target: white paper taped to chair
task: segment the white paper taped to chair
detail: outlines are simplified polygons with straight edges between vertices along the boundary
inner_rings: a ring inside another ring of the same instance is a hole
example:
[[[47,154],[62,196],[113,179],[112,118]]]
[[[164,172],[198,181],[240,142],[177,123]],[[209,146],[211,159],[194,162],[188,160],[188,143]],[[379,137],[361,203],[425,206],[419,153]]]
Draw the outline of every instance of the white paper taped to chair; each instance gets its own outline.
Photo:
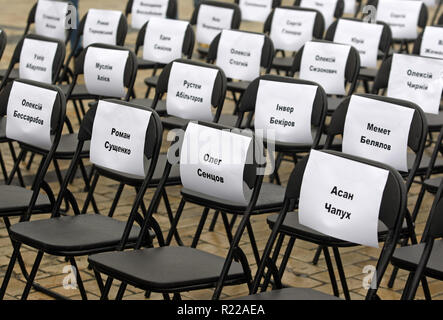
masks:
[[[310,8],[315,9],[321,12],[324,18],[325,22],[325,30],[331,25],[334,20],[334,17],[337,4],[337,0],[302,0],[300,4],[301,7]]]
[[[354,95],[350,99],[344,127],[342,152],[384,163],[404,172],[408,172],[407,156],[409,132],[414,113],[414,109],[401,106],[395,104]]]
[[[434,58],[423,57],[400,54],[393,54],[388,86],[387,95],[391,97],[407,100],[415,103],[427,113],[435,114],[439,114],[440,101],[443,88],[443,60]]]
[[[246,184],[243,179],[245,165],[248,161],[252,161],[252,148],[253,142],[251,137],[246,136],[225,130],[216,129],[190,122],[187,127],[181,149],[180,160],[180,176],[184,188],[220,199],[242,205],[246,205],[250,198],[252,192]]]
[[[261,22],[265,22],[266,19],[271,11],[272,7],[272,0],[239,0],[239,6],[241,10],[242,14],[242,20],[247,21]]]
[[[390,26],[392,33],[394,39],[417,39],[417,27],[422,1],[398,0],[379,0],[376,13],[376,20],[385,22]]]
[[[356,10],[356,0],[344,0],[344,14],[350,14],[354,15]]]
[[[20,56],[19,73],[20,78],[37,81],[50,84],[52,81],[53,64],[57,49],[57,42],[52,42],[26,38],[24,40]]]
[[[7,109],[6,128],[6,136],[11,139],[44,149],[48,150],[52,146],[51,131],[51,121],[52,113],[57,93],[56,91],[27,84],[21,82],[15,81],[12,86],[9,97]]]
[[[294,10],[282,8],[275,8],[271,26],[270,37],[273,42],[275,49],[293,51],[297,51],[308,41],[312,40],[316,15],[317,13],[313,11]]]
[[[65,41],[67,36],[66,23],[66,17],[68,13],[68,3],[59,1],[39,0],[37,6],[35,16],[35,28],[36,34],[58,39],[64,41]]]
[[[132,21],[132,27],[137,30],[141,28],[144,24],[152,18],[156,17],[157,18],[165,18],[168,7],[169,0],[134,0],[131,11]]]
[[[320,84],[325,90],[327,94],[332,94],[345,95],[345,71],[350,49],[351,47],[347,45],[332,43],[310,41],[305,44],[301,60],[300,71],[300,77],[301,79],[314,81]]]
[[[383,25],[358,21],[353,21],[344,19],[340,19],[337,24],[333,42],[351,45],[359,52],[360,60],[361,67],[375,68],[377,65],[377,60],[378,50],[383,28]]]
[[[299,223],[329,236],[354,243],[378,248],[378,228],[380,207],[389,172],[386,170],[312,149],[302,179],[299,204]]]
[[[231,29],[232,20],[233,18],[234,10],[230,8],[226,8],[201,4],[199,10],[197,20],[196,34],[196,38],[197,42],[204,44],[210,44],[215,37],[224,29]]]
[[[121,11],[109,10],[89,9],[84,27],[83,38],[83,48],[85,48],[91,44],[96,43],[101,43],[113,45],[117,45],[117,33],[120,20],[122,15]]]
[[[420,50],[420,55],[430,57],[436,58],[443,59],[443,27],[427,26],[424,31],[421,43]]]
[[[257,94],[254,125],[257,135],[260,129],[264,131],[274,130],[275,134],[275,138],[277,142],[312,144],[311,121],[312,110],[318,86],[283,82],[278,81],[260,80]]]
[[[94,121],[91,140],[90,153],[90,159],[92,163],[105,168],[128,174],[144,177],[147,169],[144,151],[145,147],[146,133],[152,113],[150,111],[126,106],[119,104],[106,101],[100,100],[98,104]]]
[[[84,78],[86,87],[89,93],[101,96],[114,97],[123,97],[125,94],[124,79],[125,68],[129,53],[127,50],[119,50],[93,47],[89,47],[85,55],[84,68]]]
[[[216,64],[225,72],[226,77],[246,81],[251,81],[260,75],[261,59],[264,42],[264,35],[232,30],[223,30],[220,39],[218,47]]]
[[[144,43],[143,55],[143,59],[165,64],[182,57],[182,51],[185,34],[189,23],[185,21],[175,20],[171,19],[151,18],[147,26]]]
[[[213,115],[211,109],[211,102],[212,94],[214,90],[215,80],[218,73],[217,69],[198,66],[184,63],[174,62],[171,68],[168,84],[168,92],[166,102],[167,114],[189,120],[213,121]]]

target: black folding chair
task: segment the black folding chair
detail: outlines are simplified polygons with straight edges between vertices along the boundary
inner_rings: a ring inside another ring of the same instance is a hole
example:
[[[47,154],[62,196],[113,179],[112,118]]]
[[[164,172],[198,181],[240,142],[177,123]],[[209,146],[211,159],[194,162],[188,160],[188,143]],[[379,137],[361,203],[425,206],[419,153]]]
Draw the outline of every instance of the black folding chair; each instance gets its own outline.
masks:
[[[380,37],[378,51],[381,53],[378,56],[379,60],[384,61],[388,55],[391,47],[392,41],[392,34],[389,26],[383,22],[379,21],[375,23],[383,26],[383,28]],[[366,93],[370,93],[369,82],[373,82],[377,74],[378,70],[377,68],[369,68],[361,66],[357,80],[363,81],[364,87]],[[325,36],[325,40],[334,41],[334,39],[338,22],[341,19],[363,22],[362,20],[353,18],[340,18],[335,21],[328,29]],[[352,45],[352,43],[348,43],[346,44]]]
[[[284,287],[281,282],[282,275],[275,264],[275,260],[277,249],[272,252],[276,239],[278,247],[280,239],[277,240],[277,236],[286,230],[285,221],[298,219],[296,212],[291,212],[299,201],[301,186],[304,179],[304,173],[309,156],[297,163],[291,175],[286,192],[284,206],[276,218],[272,231],[265,248],[249,296],[238,298],[242,300],[337,300],[337,294],[333,296],[308,288],[292,288]],[[379,218],[387,228],[387,236],[380,254],[374,274],[376,274],[366,295],[367,300],[377,299],[377,292],[396,246],[402,224],[407,203],[407,192],[401,177],[395,169],[380,163],[334,151],[323,151],[329,154],[338,157],[351,160],[389,171],[386,185],[380,205]],[[302,240],[326,243],[332,246],[347,242],[323,234],[305,226],[301,226],[297,237]],[[271,273],[274,281],[272,291],[266,291],[269,273]],[[328,268],[331,263],[329,253],[326,257]],[[338,293],[338,289],[334,289],[335,293]],[[323,164],[327,167],[328,163]]]
[[[231,9],[233,10],[231,25],[231,30],[235,30],[239,29],[241,22],[241,11],[237,4],[228,2],[217,1],[209,0],[201,0],[196,7],[193,12],[190,20],[190,24],[197,26],[199,11],[201,6],[203,5]],[[197,51],[202,59],[203,58],[206,57],[208,53],[210,43],[198,43]]]
[[[107,299],[110,287],[114,278],[122,282],[116,299],[122,299],[127,285],[132,285],[150,292],[159,292],[163,294],[165,299],[169,299],[169,294],[174,294],[174,299],[180,299],[180,292],[190,291],[207,288],[216,288],[212,299],[219,299],[223,286],[251,283],[250,270],[245,254],[238,244],[246,228],[250,228],[250,217],[259,195],[263,175],[257,170],[260,166],[254,158],[253,163],[248,163],[245,167],[243,179],[251,190],[252,194],[245,205],[239,204],[228,199],[214,197],[183,188],[181,192],[182,196],[175,220],[176,224],[182,213],[186,203],[191,203],[205,207],[201,218],[206,216],[210,209],[235,212],[242,215],[242,220],[233,237],[229,239],[230,245],[226,258],[221,257],[195,248],[194,244],[190,247],[161,246],[157,248],[143,248],[139,242],[134,251],[121,251],[92,255],[87,259],[94,270],[107,275],[108,279],[102,294],[102,299]],[[160,186],[156,191],[154,198],[158,198],[171,169],[171,164],[167,164]],[[218,124],[198,122],[197,126],[213,128],[222,131],[230,128]],[[152,204],[148,211],[140,237],[144,238],[148,223],[153,211]],[[257,155],[263,154],[263,145],[258,141],[254,144],[254,135],[246,135],[251,138]],[[197,233],[201,232],[202,225],[198,224]],[[245,133],[236,132],[241,136]],[[180,146],[177,151],[181,152]]]
[[[345,77],[344,81],[345,83],[345,87],[348,86],[346,97],[354,93],[357,83],[357,78],[359,73],[360,67],[360,60],[358,51],[353,47],[351,46],[347,60],[344,73]],[[294,59],[294,62],[288,76],[293,76],[300,71],[302,58],[303,55],[304,45],[297,53]],[[331,95],[327,92],[328,96],[328,113],[332,114],[337,107],[342,101],[344,97],[340,96]],[[317,42],[332,43],[329,41],[315,41]]]
[[[114,219],[110,217],[97,214],[80,214],[78,207],[74,205],[74,215],[60,215],[60,208],[63,198],[70,194],[68,187],[69,182],[75,172],[76,164],[79,160],[85,142],[92,140],[93,128],[96,117],[98,106],[90,109],[81,125],[76,150],[51,215],[49,219],[24,222],[13,225],[10,230],[10,235],[14,245],[14,250],[5,276],[0,294],[0,299],[4,296],[13,269],[22,245],[27,245],[39,251],[35,260],[21,299],[26,299],[29,293],[44,254],[67,257],[72,266],[78,271],[75,258],[95,253],[111,251],[121,247],[125,248],[134,246],[140,231],[139,227],[133,226],[134,222],[144,220],[139,215],[139,208],[146,190],[153,176],[161,146],[162,136],[162,129],[161,122],[157,114],[151,109],[142,109],[152,113],[147,127],[144,148],[144,155],[149,162],[147,166],[147,171],[142,184],[134,202],[127,222]],[[123,118],[130,109],[140,109],[140,107],[132,104],[115,100],[105,100],[118,105],[120,108],[115,116]],[[82,299],[87,300],[86,292],[79,271],[76,276],[78,286]],[[151,243],[153,234],[149,232],[140,241],[144,244]],[[57,298],[65,298],[56,293],[51,294]],[[99,287],[101,291],[104,287],[99,283]],[[122,238],[126,239],[125,243],[121,243]],[[74,204],[75,199],[71,196]]]
[[[3,29],[0,29],[0,60],[3,55],[7,42],[7,36]],[[6,122],[4,119],[0,120],[0,141],[2,141],[7,138],[6,137]],[[0,165],[4,179],[4,181],[6,181],[8,177],[6,166],[0,150]]]
[[[427,130],[426,120],[422,110],[416,105],[410,102],[396,99],[364,94],[358,96],[391,103],[407,108],[414,109],[414,115],[411,123],[408,140],[408,146],[413,152],[408,154],[408,172],[399,172],[406,181],[405,185],[408,192],[419,170],[425,145]],[[278,241],[273,258],[277,258],[282,246],[285,236],[289,236],[290,240],[279,268],[279,274],[282,275],[285,269],[296,238],[300,238],[300,234],[307,234],[304,226],[300,225],[297,213],[287,217],[280,228]],[[331,122],[326,131],[327,135],[327,139],[325,145],[325,149],[330,149],[333,139],[339,135],[343,135],[345,122],[349,103],[351,98],[347,97],[339,106],[332,116]],[[330,260],[327,237],[319,238],[313,234],[311,235],[315,241],[310,241],[320,245],[318,250],[314,259],[314,264],[323,250],[327,263],[332,285],[334,291],[334,295],[338,296],[338,289],[337,284],[333,275],[333,267]],[[347,242],[331,245],[333,250],[345,297],[350,298],[338,248],[353,245]],[[417,242],[414,230],[414,226],[410,212],[405,212],[405,222],[401,230],[401,238],[406,240],[411,239],[412,243]],[[379,241],[386,241],[389,230],[385,224],[379,223],[378,231],[379,235]],[[267,222],[272,229],[275,224],[279,215],[268,216]],[[267,282],[269,282],[270,273],[267,277]]]
[[[232,93],[235,104],[235,109],[234,114],[236,114],[240,102],[242,98],[244,92],[250,83],[250,81],[246,81],[242,79],[236,79],[239,81],[234,81],[234,79],[228,79],[227,90]],[[274,47],[271,39],[266,35],[264,35],[264,43],[262,49],[261,55],[260,68],[263,68],[266,74],[270,73],[271,66],[274,56]],[[207,63],[216,63],[219,45],[221,33],[216,36],[210,45],[207,57]],[[261,34],[259,33],[251,32],[247,32],[253,34]],[[246,31],[236,31],[239,32],[244,32]],[[239,97],[236,95],[239,94]]]
[[[443,192],[443,184],[439,185],[436,195],[432,205],[422,238],[419,244],[397,248],[394,253],[391,260],[394,266],[401,269],[409,271],[409,275],[402,295],[402,300],[413,300],[419,285],[426,276],[434,279],[443,280],[443,264],[442,260],[443,246],[443,241],[439,238],[443,238],[443,223],[441,211],[443,210],[443,204],[442,200]]]
[[[393,37],[393,43],[399,45],[397,52],[402,52],[409,53],[409,49],[408,45],[414,42],[416,40],[414,39],[401,39]],[[428,17],[428,10],[425,4],[422,3],[417,24],[417,28],[422,29],[427,25]],[[377,9],[378,4],[378,0],[368,0],[367,5],[371,5],[376,7]]]
[[[294,6],[279,6],[279,8],[297,11],[317,12],[316,13],[313,30],[313,34],[312,35],[313,39],[322,39],[325,27],[324,19],[321,13],[317,10],[309,8],[298,7]],[[280,71],[284,71],[288,75],[294,60],[295,54],[295,49],[290,57],[286,57],[286,52],[283,50],[279,50],[276,47],[276,55],[280,52],[281,56],[275,56],[272,63],[272,68],[276,70],[279,75]],[[270,14],[265,22],[263,32],[270,36],[271,30],[275,9],[270,13]]]
[[[28,221],[32,215],[47,213],[51,211],[55,204],[55,200],[54,195],[48,183],[44,180],[50,164],[52,160],[61,137],[66,110],[66,105],[65,96],[58,87],[28,80],[15,80],[7,85],[0,93],[0,114],[3,119],[5,117],[9,108],[16,108],[13,104],[9,105],[9,98],[14,84],[20,84],[28,86],[26,87],[42,90],[37,94],[47,95],[49,91],[55,92],[55,98],[51,116],[50,133],[53,142],[49,150],[39,145],[31,145],[29,138],[36,134],[36,131],[23,120],[23,125],[29,129],[28,133],[22,133],[21,139],[28,141],[28,144],[18,140],[21,152],[19,158],[15,160],[13,168],[5,185],[0,186],[0,217],[2,217],[9,234],[11,226],[10,219],[12,217],[19,217],[21,221]],[[23,187],[17,186],[11,184],[23,156],[26,151],[31,151],[43,156],[35,176],[30,190]],[[21,255],[17,252],[14,259],[18,260],[23,276],[29,280],[29,275],[26,269]],[[4,297],[4,286],[0,291],[0,300]],[[33,101],[38,101],[43,97],[36,94]],[[36,284],[34,286],[38,291],[46,291]],[[12,270],[5,275],[5,279],[10,277]],[[66,199],[71,196],[66,194]],[[42,189],[45,193],[39,193]]]
[[[158,82],[159,76],[157,72],[165,66],[165,64],[152,61],[148,61],[138,56],[139,69],[153,69],[153,74],[149,77],[145,78],[144,81],[147,86],[147,90],[144,99],[133,99],[132,102],[141,105],[152,106],[153,99],[148,99],[151,89],[156,87]],[[191,60],[195,42],[195,35],[192,28],[189,24],[183,39],[182,50],[182,55],[187,58]],[[146,31],[148,24],[147,22],[141,29],[138,34],[136,41],[135,54],[137,55],[144,44]],[[168,20],[165,20],[166,25]]]
[[[178,7],[177,0],[169,0],[168,3],[165,15],[165,18],[174,19],[177,17]],[[125,10],[125,15],[128,19],[130,17],[128,16],[133,15],[132,9],[133,11],[134,0],[128,0]],[[146,15],[146,21],[148,20],[149,16],[150,15]],[[138,65],[141,66],[141,64]]]

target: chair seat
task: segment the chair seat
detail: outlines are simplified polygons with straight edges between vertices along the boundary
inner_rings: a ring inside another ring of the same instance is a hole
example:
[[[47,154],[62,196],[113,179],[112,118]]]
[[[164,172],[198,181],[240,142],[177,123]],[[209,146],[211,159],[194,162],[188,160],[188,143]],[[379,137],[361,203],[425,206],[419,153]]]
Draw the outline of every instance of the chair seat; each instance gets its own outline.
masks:
[[[152,99],[144,98],[138,98],[130,100],[130,104],[131,103],[144,107],[152,107],[153,100]],[[157,113],[161,116],[165,115],[166,113],[166,100],[159,100],[155,109]]]
[[[362,67],[359,72],[358,79],[361,80],[374,81],[378,71],[376,68],[368,68]]]
[[[279,70],[290,71],[292,67],[294,61],[294,57],[290,56],[292,57],[275,57],[273,60],[272,64],[272,68]]]
[[[309,288],[284,288],[281,289],[263,292],[257,294],[236,298],[234,300],[343,300],[338,297],[331,295]]]
[[[169,130],[177,128],[184,128],[191,120],[181,118],[173,116],[165,116],[167,117],[162,117],[161,120],[164,128]]]
[[[259,196],[255,207],[251,214],[258,214],[279,211],[283,203],[285,192],[285,187],[270,183],[264,182],[261,187]],[[215,207],[222,208],[226,208],[228,212],[240,214],[244,214],[245,207],[236,203],[225,200],[215,197],[213,197],[184,188],[182,188],[181,192],[184,197],[189,200],[189,199],[196,203],[204,205],[207,204],[211,204]]]
[[[11,227],[11,237],[15,240],[37,249],[43,250],[48,253],[56,255],[72,255],[87,251],[96,252],[112,249],[118,245],[122,237],[126,222],[117,220],[109,217],[98,214],[84,214],[75,216],[65,216],[54,218],[24,222],[16,224]],[[138,226],[134,225],[129,236],[129,242],[134,243],[137,239],[140,229]]]
[[[58,146],[56,152],[56,158],[66,158],[71,159],[73,155],[75,152],[78,142],[78,135],[77,133],[73,133],[71,134],[66,134],[62,135]],[[82,156],[86,156],[89,154],[90,146],[90,141],[85,141],[85,142],[82,149]]]
[[[228,81],[227,85],[227,89],[234,92],[243,92],[246,90],[250,83],[249,81]]]
[[[419,167],[417,171],[417,175],[425,175],[427,170],[428,170],[430,160],[431,160],[429,156],[425,154],[423,154]],[[437,157],[436,161],[434,166],[433,173],[439,173],[443,172],[443,160],[441,157]],[[415,158],[415,154],[411,153],[408,152],[407,159],[408,168],[411,169]]]
[[[404,247],[396,248],[392,257],[391,261],[394,265],[407,270],[412,271],[416,269],[420,260],[422,254],[425,246],[425,244],[417,244]],[[425,275],[442,280],[443,278],[443,240],[436,240],[434,244],[429,260],[425,269]]]
[[[21,214],[27,209],[33,193],[32,190],[27,189],[22,187],[11,185],[0,185],[0,216],[16,216]],[[38,213],[45,213],[50,212],[51,208],[51,204],[48,197],[43,193],[39,193],[33,212]]]
[[[156,87],[158,82],[159,76],[157,75],[155,76],[153,76],[145,78],[144,81],[147,86]]]
[[[344,99],[346,99],[343,97],[329,96],[327,97],[328,107],[328,113],[333,113]]]
[[[237,115],[229,114],[221,114],[218,122],[219,124],[235,127],[238,117]],[[241,126],[241,128],[246,128],[247,119],[248,118],[244,117]],[[254,122],[252,120],[251,125],[253,127]]]
[[[156,62],[148,60],[146,60],[140,57],[137,57],[138,69],[151,69],[155,68],[156,64]]]
[[[185,247],[165,246],[167,247],[151,248],[147,249],[104,253],[92,255],[88,259],[89,263],[96,269],[106,274],[110,274],[115,278],[126,281],[131,284],[147,289],[155,290],[171,290],[196,286],[204,286],[213,287],[220,275],[225,259],[221,257],[193,248]],[[235,280],[244,281],[245,277],[241,266],[238,262],[233,262],[227,277],[229,281]]]
[[[85,85],[83,84],[76,84],[71,94],[70,99],[78,99],[82,100],[91,99],[95,99],[98,97],[95,95],[93,95],[89,93]],[[60,84],[62,85],[58,85],[64,94],[67,95],[69,90],[70,85],[66,84]]]
[[[439,111],[439,113],[437,114],[425,114],[427,120],[428,126],[429,131],[433,132],[437,132],[440,131],[443,126],[443,111]]]
[[[17,68],[13,69],[12,70],[8,78],[10,79],[8,80],[14,80],[19,78],[19,69],[15,69]],[[0,71],[0,79],[4,79],[5,75],[6,75],[7,69],[3,69],[1,70]]]
[[[437,177],[435,178],[427,179],[423,182],[426,188],[429,192],[436,193],[443,179],[442,177]]]

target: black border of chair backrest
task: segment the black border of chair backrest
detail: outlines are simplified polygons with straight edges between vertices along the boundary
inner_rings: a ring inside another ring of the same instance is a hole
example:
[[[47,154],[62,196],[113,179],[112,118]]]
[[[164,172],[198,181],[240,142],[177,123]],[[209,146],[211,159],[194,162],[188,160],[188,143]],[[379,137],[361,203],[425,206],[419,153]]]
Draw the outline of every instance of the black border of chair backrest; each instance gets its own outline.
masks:
[[[92,47],[106,49],[124,51],[128,51],[128,57],[125,68],[124,75],[124,85],[127,89],[127,92],[124,98],[124,100],[128,101],[131,95],[132,89],[133,89],[137,73],[138,66],[137,63],[137,58],[133,52],[129,49],[125,47],[105,44],[99,43],[94,43],[89,46],[81,52],[74,62],[74,75],[66,96],[68,101],[70,97],[77,82],[79,74],[84,74],[84,61],[88,48]],[[66,73],[67,66],[66,64],[64,74]]]
[[[408,108],[414,109],[414,113],[410,128],[408,139],[408,146],[415,154],[414,163],[410,171],[406,173],[407,177],[406,186],[408,191],[411,186],[422,157],[425,146],[426,138],[428,130],[426,118],[424,113],[420,107],[414,103],[404,100],[370,94],[355,94],[358,96],[371,99],[385,102]],[[326,130],[327,138],[325,144],[325,148],[331,148],[335,136],[339,135],[343,135],[347,112],[351,97],[346,97],[340,104],[332,116],[331,121]]]
[[[27,208],[21,220],[22,221],[30,220],[29,219],[36,201],[45,176],[49,166],[54,156],[60,140],[66,115],[66,101],[65,96],[61,89],[57,86],[29,80],[19,79],[10,83],[0,91],[0,118],[6,116],[9,97],[13,82],[19,82],[30,85],[58,92],[51,117],[51,133],[54,138],[50,149],[46,150],[41,148],[23,143],[19,143],[21,147],[26,148],[26,150],[34,151],[44,155],[44,157],[38,171],[35,176],[32,186],[33,193],[30,200]],[[11,171],[8,183],[10,183],[15,173]]]
[[[172,66],[174,62],[181,63],[201,67],[214,69],[218,70],[218,72],[215,80],[211,98],[211,103],[212,107],[216,108],[216,112],[214,116],[214,122],[218,122],[223,107],[227,89],[227,80],[225,75],[222,69],[217,66],[213,64],[209,64],[202,62],[194,60],[184,59],[176,59],[170,63],[165,66],[159,76],[156,88],[154,100],[152,105],[155,111],[158,102],[167,92],[170,73]]]
[[[388,24],[383,22],[379,21],[375,23],[383,26],[383,27],[380,39],[379,44],[378,50],[382,51],[384,53],[384,57],[386,57],[392,44],[392,33],[390,28]],[[330,41],[334,40],[336,30],[338,23],[341,19],[364,23],[366,23],[362,19],[352,18],[339,18],[334,21],[330,26],[326,32],[324,39]]]
[[[280,6],[277,8],[299,11],[304,11],[315,12],[316,16],[314,21],[313,36],[314,39],[322,39],[325,27],[325,22],[321,12],[315,9],[298,7],[292,6]],[[271,32],[271,28],[274,14],[276,8],[274,8],[268,16],[264,24],[263,31],[263,33],[269,34]]]
[[[350,82],[350,87],[346,95],[348,96],[355,92],[358,75],[360,71],[360,60],[358,51],[351,45],[345,69],[345,85]],[[295,73],[299,72],[301,65],[301,61],[304,49],[304,46],[302,46],[295,56],[293,64],[289,73],[290,76],[294,76]],[[325,40],[312,40],[312,42],[318,42],[331,43],[339,45],[342,45],[340,44]]]
[[[224,8],[230,9],[234,10],[231,23],[231,29],[235,30],[239,29],[241,22],[241,11],[238,5],[234,3],[208,0],[201,0],[203,1],[199,1],[199,5],[195,8],[189,21],[191,25],[196,25],[199,11],[201,5],[206,5]]]
[[[261,57],[260,66],[266,69],[265,73],[269,73],[271,67],[275,52],[274,51],[274,47],[271,39],[266,35],[261,33],[245,31],[235,30],[231,31],[240,32],[253,34],[260,35],[264,35],[264,44],[263,44]],[[207,57],[207,63],[215,63],[217,57],[218,47],[221,35],[221,31],[213,40],[210,45]]]
[[[2,57],[7,44],[7,35],[4,29],[0,29],[0,60]]]
[[[26,24],[25,30],[23,35],[27,35],[29,33],[31,25],[35,23],[35,16],[38,3],[38,0],[37,1],[33,6],[30,11],[28,15],[27,22],[27,26]],[[72,31],[72,29],[68,29],[65,41],[65,45],[69,42]],[[66,2],[73,7],[75,7],[74,6],[71,1],[67,0],[55,0],[58,2]]]
[[[443,25],[443,12],[438,19],[437,24],[438,25]]]
[[[192,57],[194,47],[195,43],[195,34],[193,29],[191,25],[189,24],[186,29],[183,41],[182,52],[183,55],[189,59],[193,58]],[[147,26],[149,22],[148,20],[142,27],[139,31],[137,35],[135,47],[135,53],[137,56],[140,49],[144,44]]]
[[[66,49],[65,45],[63,41],[34,34],[27,34],[20,39],[15,48],[9,65],[7,70],[4,76],[0,89],[7,83],[9,76],[13,69],[16,64],[20,62],[21,50],[25,39],[30,39],[42,41],[53,42],[57,44],[57,49],[54,57],[52,73],[52,83],[55,84],[58,80],[60,75],[60,71],[63,65],[66,53]]]
[[[420,53],[423,37],[425,29],[428,26],[425,26],[418,36],[414,43],[413,49],[411,54],[420,55]],[[434,25],[431,27],[436,27],[443,28],[443,25]]]
[[[237,121],[237,126],[241,125],[243,119],[244,113],[251,112],[255,112],[257,96],[260,80],[274,81],[277,82],[317,86],[317,89],[312,110],[311,121],[311,125],[317,129],[317,133],[312,145],[315,148],[318,144],[322,133],[327,110],[327,96],[323,88],[319,84],[312,81],[303,80],[290,77],[269,74],[267,75],[262,75],[251,82],[244,93],[238,109],[240,120]],[[246,127],[250,127],[250,123],[248,123]]]
[[[388,177],[381,202],[379,218],[388,228],[388,235],[380,254],[376,268],[375,287],[373,285],[367,292],[366,299],[373,299],[374,298],[398,241],[406,209],[407,201],[407,194],[405,186],[401,177],[395,169],[381,163],[330,150],[323,150],[323,152],[346,159],[376,167],[389,171]],[[258,289],[266,267],[269,263],[269,257],[277,235],[288,211],[293,210],[294,203],[299,201],[299,197],[305,170],[310,155],[297,162],[289,180],[286,190],[284,204],[275,223],[267,243],[250,292],[251,294],[255,294]]]
[[[422,3],[417,24],[417,27],[422,28],[423,28],[427,25],[428,17],[428,10],[425,4],[423,3]],[[367,4],[365,5],[372,5],[376,7],[377,9],[378,5],[378,0],[367,0]]]
[[[343,16],[344,12],[345,5],[344,0],[337,0],[336,7],[334,13],[334,18],[339,18]],[[294,2],[294,6],[300,7],[302,0],[295,0]]]
[[[173,19],[175,19],[177,15],[178,9],[178,7],[177,0],[168,0],[168,6],[166,12],[166,18]],[[124,14],[128,18],[131,13],[132,15],[132,12],[133,0],[128,0],[128,2],[127,2]]]

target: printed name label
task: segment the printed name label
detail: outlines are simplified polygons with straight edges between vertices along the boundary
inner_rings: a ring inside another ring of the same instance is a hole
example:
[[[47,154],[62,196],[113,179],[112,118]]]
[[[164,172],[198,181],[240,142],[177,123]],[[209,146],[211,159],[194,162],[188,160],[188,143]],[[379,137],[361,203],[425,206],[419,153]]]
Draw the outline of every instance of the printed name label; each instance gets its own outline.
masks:
[[[272,7],[272,0],[240,0],[239,4],[242,14],[242,19],[246,21],[264,22],[271,11]]]
[[[301,224],[327,235],[339,239],[355,243],[374,247],[378,247],[378,219],[381,203],[389,172],[385,170],[315,150],[311,150],[309,158],[303,177],[300,195],[299,208],[299,220]]]
[[[334,94],[345,95],[345,69],[350,49],[350,45],[344,45],[331,43],[317,42],[307,42],[304,47],[301,60],[300,77],[302,79],[314,81],[320,84],[325,90],[327,94]]]
[[[20,57],[19,74],[20,78],[37,81],[49,84],[52,83],[52,74],[53,64],[57,48],[57,43],[26,38],[24,39]]]
[[[130,107],[118,104],[100,100],[97,109],[94,121],[91,140],[90,155],[91,162],[99,166],[125,173],[142,177],[146,175],[146,170],[144,150],[147,129],[151,115],[150,111]]]
[[[204,44],[210,44],[215,37],[224,29],[231,29],[231,27],[234,11],[233,9],[217,7],[208,5],[200,5],[197,20],[196,34],[196,38],[197,42]]]
[[[392,33],[393,39],[413,39],[417,38],[417,24],[422,3],[421,1],[399,0],[379,0],[377,10],[376,17],[377,21],[382,21],[386,23],[390,26]]]
[[[270,130],[275,130],[275,138],[277,142],[300,143],[312,144],[311,121],[312,110],[318,86],[264,80],[260,80],[256,102],[254,126],[256,130],[261,129],[265,131]]]
[[[246,81],[251,81],[260,75],[260,67],[262,51],[264,43],[264,35],[248,33],[239,31],[223,30],[220,39],[218,48],[216,64],[225,72],[226,77]]]
[[[132,20],[132,27],[137,30],[141,28],[144,24],[152,18],[165,18],[168,6],[169,0],[134,0],[133,3],[131,12]]]
[[[84,28],[83,41],[83,48],[85,48],[91,44],[96,43],[101,43],[113,45],[116,45],[117,37],[117,32],[119,24],[120,19],[123,14],[119,11],[111,10],[107,10],[89,9]]]
[[[344,127],[343,142],[342,151],[346,153],[378,161],[389,165],[401,171],[407,172],[408,168],[407,161],[407,155],[409,131],[414,113],[414,109],[404,107],[390,103],[385,102],[359,96],[353,95],[349,104]]]
[[[443,59],[443,27],[426,26],[424,31],[421,44],[420,51],[420,55],[430,57],[436,58]]]
[[[334,15],[336,8],[337,4],[337,0],[302,0],[300,4],[301,7],[310,8],[315,9],[321,12],[324,18],[325,22],[325,31],[331,25],[334,20]]]
[[[68,3],[66,2],[57,1],[39,0],[37,6],[35,16],[35,28],[36,34],[58,39],[64,41],[66,40],[67,32],[65,28],[66,18],[68,11]]]
[[[182,63],[174,62],[171,68],[168,86],[168,94],[166,100],[166,106],[168,114],[185,119],[193,120],[212,121],[213,117],[211,109],[211,102],[212,94],[218,69],[208,68]]]
[[[425,113],[439,114],[440,101],[443,88],[443,60],[439,59],[399,54],[393,54],[388,86],[387,95],[391,97],[412,101],[422,108]]]
[[[15,140],[45,149],[49,149],[52,145],[51,134],[51,120],[52,112],[57,94],[56,91],[46,89],[26,84],[21,82],[15,81],[12,86],[9,97],[7,109],[6,130],[6,136],[11,139]]]
[[[297,51],[308,41],[312,40],[314,24],[315,22],[316,12],[292,10],[291,9],[275,8],[273,16],[270,35],[276,49],[292,51]]]

